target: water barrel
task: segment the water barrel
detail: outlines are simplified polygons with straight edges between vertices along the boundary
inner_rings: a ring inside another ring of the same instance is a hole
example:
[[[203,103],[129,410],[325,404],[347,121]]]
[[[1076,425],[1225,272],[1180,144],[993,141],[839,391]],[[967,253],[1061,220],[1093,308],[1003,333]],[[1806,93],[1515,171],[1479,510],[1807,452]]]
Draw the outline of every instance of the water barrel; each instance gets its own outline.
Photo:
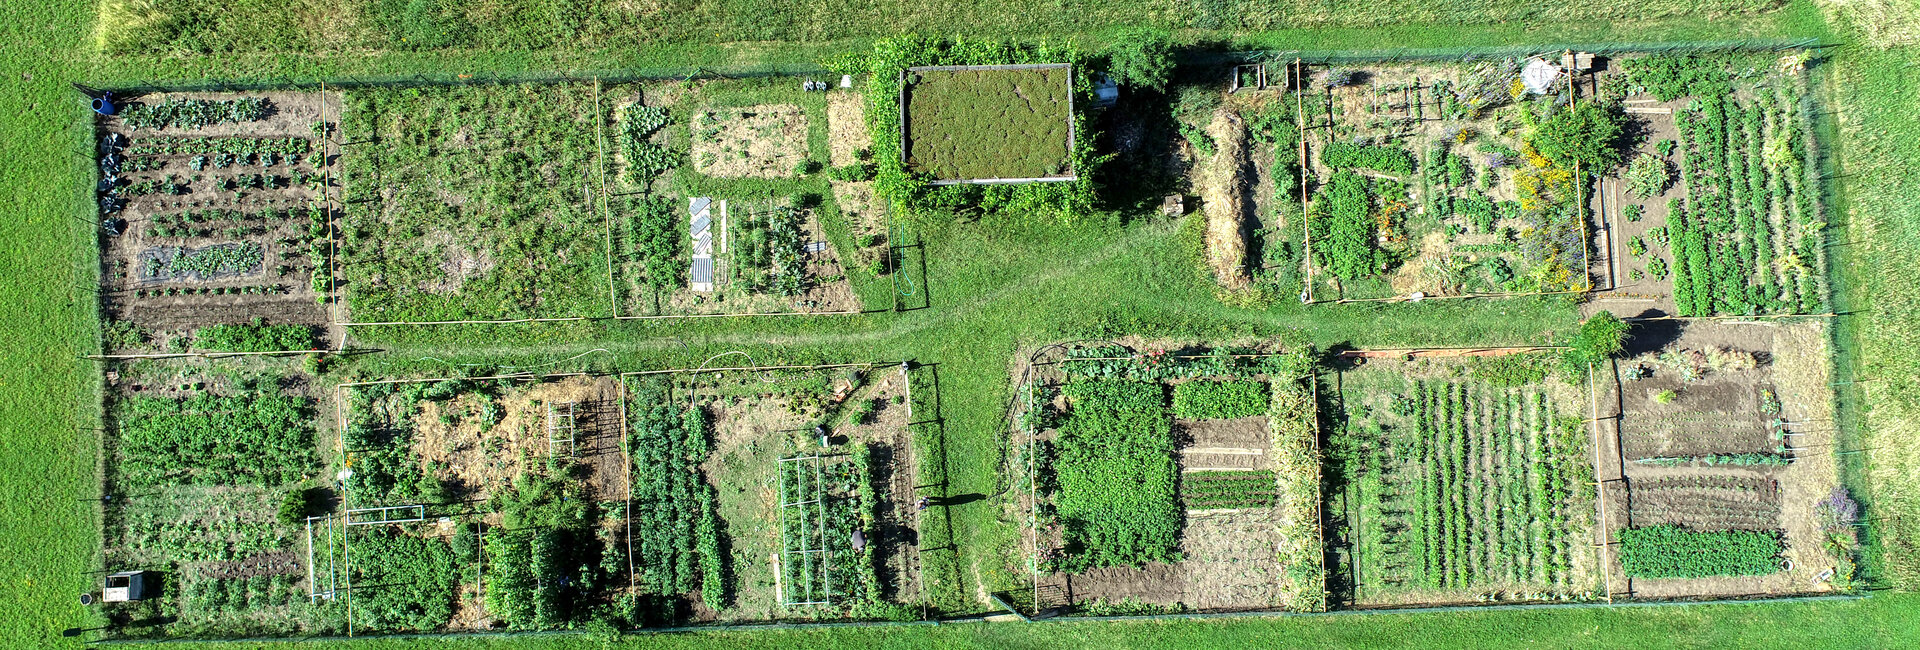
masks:
[[[93,110],[97,113],[104,116],[115,116],[116,108],[110,97],[95,97],[92,101]]]

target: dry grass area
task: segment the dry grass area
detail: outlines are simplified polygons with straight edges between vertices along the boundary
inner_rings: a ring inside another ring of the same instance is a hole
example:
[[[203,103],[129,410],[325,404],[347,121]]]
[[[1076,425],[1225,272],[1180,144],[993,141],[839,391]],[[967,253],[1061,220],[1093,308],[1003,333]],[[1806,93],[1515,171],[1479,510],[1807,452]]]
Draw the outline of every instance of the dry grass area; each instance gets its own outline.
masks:
[[[870,155],[871,137],[864,118],[863,107],[864,101],[861,94],[857,92],[834,90],[828,96],[828,110],[830,165],[837,167],[850,165]]]
[[[722,178],[784,178],[798,176],[798,167],[807,159],[807,117],[799,106],[791,104],[772,104],[738,108],[715,108],[702,111],[694,116],[692,122],[692,157],[695,171],[705,175]]]
[[[1247,165],[1247,130],[1242,119],[1230,110],[1223,108],[1215,111],[1207,130],[1218,146],[1217,154],[1204,163],[1201,191],[1207,222],[1206,234],[1207,260],[1218,284],[1231,290],[1247,289],[1252,283],[1247,270],[1247,245],[1244,230],[1248,199],[1243,180]]]

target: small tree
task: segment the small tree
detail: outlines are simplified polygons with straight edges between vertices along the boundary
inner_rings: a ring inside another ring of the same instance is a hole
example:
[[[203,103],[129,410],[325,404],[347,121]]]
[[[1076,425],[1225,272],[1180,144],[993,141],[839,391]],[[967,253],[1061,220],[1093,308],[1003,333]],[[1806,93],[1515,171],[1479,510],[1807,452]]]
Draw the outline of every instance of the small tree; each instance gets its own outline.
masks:
[[[1108,72],[1112,80],[1119,84],[1163,92],[1170,80],[1173,67],[1173,42],[1171,33],[1164,30],[1145,28],[1129,28],[1117,33],[1115,42],[1108,51]]]
[[[1559,164],[1568,165],[1578,162],[1594,173],[1599,173],[1618,165],[1622,158],[1619,145],[1623,132],[1624,114],[1617,105],[1587,102],[1572,110],[1560,111],[1539,125],[1531,139],[1534,149],[1542,155]]]
[[[1619,354],[1624,348],[1624,340],[1631,325],[1619,319],[1608,311],[1602,311],[1584,322],[1563,356],[1564,365],[1572,372],[1585,371]]]

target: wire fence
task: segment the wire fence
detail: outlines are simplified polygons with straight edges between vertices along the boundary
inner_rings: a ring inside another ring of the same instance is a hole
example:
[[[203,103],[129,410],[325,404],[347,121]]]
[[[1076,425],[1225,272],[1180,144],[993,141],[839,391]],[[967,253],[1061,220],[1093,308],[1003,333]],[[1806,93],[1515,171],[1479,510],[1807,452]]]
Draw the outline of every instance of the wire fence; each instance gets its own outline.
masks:
[[[1365,50],[1262,50],[1198,54],[1182,58],[1181,63],[1191,65],[1218,64],[1239,64],[1299,59],[1308,64],[1325,64],[1359,62],[1401,62],[1518,57],[1573,51],[1607,55],[1630,53],[1672,55],[1738,52],[1766,52],[1818,48],[1827,45],[1816,37],[1791,39],[1749,39],[1705,41],[1645,42],[1577,42],[1426,48],[1404,48]]]
[[[743,65],[679,66],[559,70],[454,72],[450,71],[389,74],[243,77],[181,81],[135,78],[86,85],[87,89],[127,94],[159,92],[233,92],[318,89],[323,85],[339,89],[491,84],[616,83],[688,79],[706,79],[829,76],[835,74],[812,61],[777,61]],[[1537,55],[1571,50],[1601,54],[1645,53],[1674,55],[1748,51],[1761,52],[1816,48],[1833,45],[1812,37],[1792,39],[1756,39],[1656,42],[1574,42],[1428,48],[1404,48],[1365,50],[1269,50],[1190,52],[1178,57],[1182,65],[1238,64],[1297,59],[1312,64],[1445,60]]]
[[[834,74],[811,61],[736,66],[660,67],[521,71],[433,72],[402,74],[335,75],[306,77],[286,76],[168,81],[149,79],[133,79],[85,85],[87,89],[126,95],[162,92],[242,92],[276,90],[319,90],[323,84],[329,89],[384,88],[473,85],[592,83],[620,83],[677,80],[824,76]]]

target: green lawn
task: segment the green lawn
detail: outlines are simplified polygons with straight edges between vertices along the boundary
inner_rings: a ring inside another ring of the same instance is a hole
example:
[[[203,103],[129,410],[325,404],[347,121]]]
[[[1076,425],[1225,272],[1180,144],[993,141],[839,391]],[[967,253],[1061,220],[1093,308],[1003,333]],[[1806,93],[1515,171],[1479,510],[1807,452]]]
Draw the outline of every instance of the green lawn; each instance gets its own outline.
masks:
[[[566,18],[580,33],[554,29],[564,23],[509,14],[480,41],[445,50],[401,50],[378,23],[391,7],[436,7],[434,2],[348,2],[358,13],[315,0],[211,2],[152,3],[222,25],[207,32],[177,25],[157,45],[249,50],[219,57],[105,56],[91,48],[96,13],[89,3],[9,1],[0,29],[0,187],[0,344],[0,544],[0,638],[8,648],[60,647],[60,630],[90,622],[75,598],[94,579],[98,372],[75,356],[95,349],[91,209],[86,109],[69,82],[362,78],[654,67],[748,68],[773,63],[806,68],[820,55],[865,44],[856,40],[911,27],[944,33],[948,24],[976,33],[1061,32],[1098,41],[1098,30],[1143,14],[1180,27],[1214,27],[1223,16],[1282,31],[1191,34],[1245,46],[1325,49],[1826,34],[1820,11],[1804,0],[1770,14],[1719,16],[1764,3],[1577,3],[1548,9],[1516,2],[1370,2],[1337,15],[1321,4],[1208,3],[1197,14],[1172,1],[1006,5],[984,12],[887,2],[852,10],[827,1],[756,12],[759,2],[667,3],[660,16],[687,17],[686,40],[661,44],[631,37],[669,22],[600,22],[619,2]],[[917,359],[937,377],[937,430],[944,434],[949,496],[980,495],[950,509],[956,553],[927,561],[944,585],[940,603],[959,612],[977,608],[976,593],[1013,582],[1007,566],[1017,534],[1001,521],[1002,410],[1014,351],[1041,342],[1149,330],[1173,337],[1224,339],[1258,337],[1367,345],[1545,343],[1564,338],[1576,318],[1571,304],[1542,300],[1341,308],[1246,310],[1221,306],[1198,274],[1193,235],[1165,222],[1071,228],[988,216],[919,233],[927,247],[909,250],[909,264],[928,268],[914,299],[933,308],[899,314],[690,323],[602,322],[450,329],[363,328],[361,341],[389,351],[344,363],[346,374],[388,374],[472,362],[565,370],[693,366],[719,352],[742,349],[761,362]],[[1920,643],[1910,617],[1920,598],[1887,594],[1867,601],[1191,622],[1009,624],[641,636],[635,646],[850,647],[1208,647],[1250,645],[1619,647],[1893,647]],[[1849,368],[1868,381],[1850,390],[1867,453],[1853,470],[1877,489],[1868,496],[1877,513],[1908,514],[1884,545],[1911,558],[1920,529],[1920,500],[1912,497],[1920,454],[1920,387],[1907,378],[1920,363],[1919,289],[1898,279],[1920,259],[1920,219],[1906,162],[1920,155],[1920,128],[1912,124],[1914,50],[1848,46],[1834,50],[1835,106],[1845,122],[1839,150],[1851,227],[1839,263],[1860,293],[1838,301],[1861,316],[1842,319]],[[1294,28],[1407,20],[1491,22],[1498,24],[1307,30]],[[516,647],[601,647],[599,639],[560,636],[513,640]],[[1909,559],[1883,567],[1889,583],[1920,587],[1920,567]],[[1627,15],[1679,18],[1646,24],[1610,22]],[[699,43],[775,38],[798,43]],[[472,639],[461,646],[503,645],[509,641]],[[337,24],[303,18],[354,15]],[[321,56],[289,50],[314,45]]]

